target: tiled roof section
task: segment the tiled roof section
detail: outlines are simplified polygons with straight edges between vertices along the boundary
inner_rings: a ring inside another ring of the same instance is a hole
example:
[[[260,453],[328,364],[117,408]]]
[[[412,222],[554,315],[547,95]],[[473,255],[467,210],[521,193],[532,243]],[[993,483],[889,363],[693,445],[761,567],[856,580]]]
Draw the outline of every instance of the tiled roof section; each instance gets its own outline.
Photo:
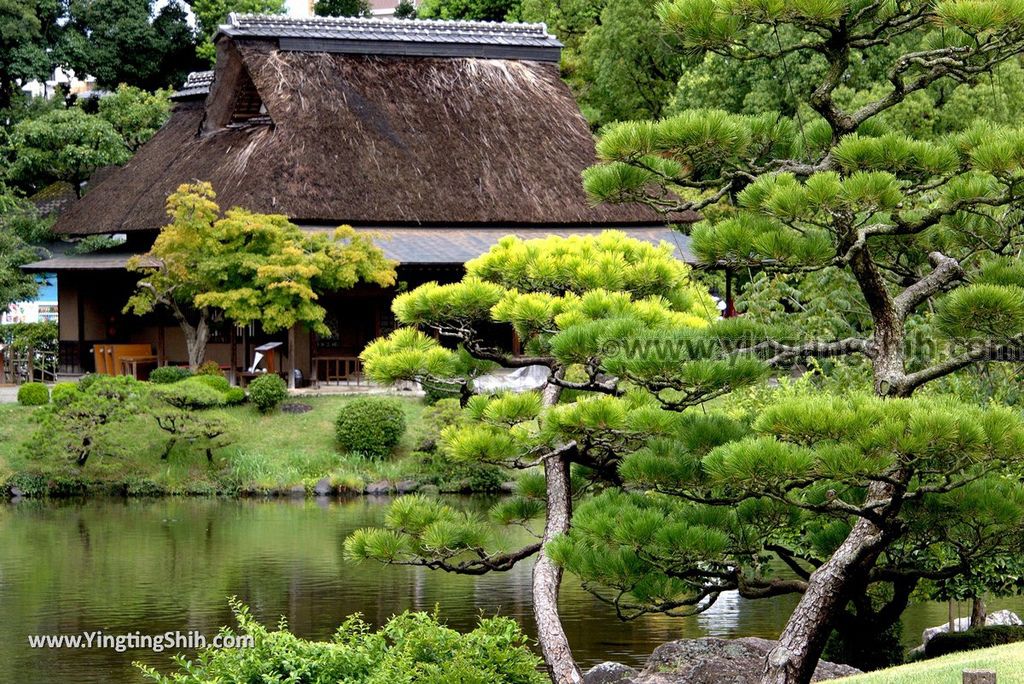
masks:
[[[359,228],[360,232],[371,233],[375,242],[386,257],[408,266],[449,265],[462,264],[486,252],[504,236],[514,235],[523,239],[542,238],[551,235],[566,237],[573,235],[598,235],[602,230],[594,229],[534,228],[530,229],[488,228]],[[131,254],[117,253],[58,256],[23,266],[23,271],[44,272],[94,270],[117,270],[124,269]],[[690,248],[690,241],[688,237],[667,227],[621,229],[630,237],[659,245],[663,241],[674,245],[675,257],[693,264],[696,260]],[[306,228],[311,231],[328,230],[327,228]]]
[[[179,100],[190,99],[196,97],[205,97],[208,93],[214,78],[214,70],[190,72],[185,82],[179,90],[173,94],[172,99]]]
[[[78,198],[73,185],[65,181],[58,181],[46,187],[30,197],[29,199],[35,206],[41,216],[46,217],[58,215]]]
[[[219,34],[236,38],[277,39],[280,50],[361,54],[442,57],[475,57],[501,59],[521,59],[558,62],[562,44],[548,32],[545,24],[470,21],[406,20],[341,17],[298,18],[275,15],[230,14],[228,23],[220,26]]]

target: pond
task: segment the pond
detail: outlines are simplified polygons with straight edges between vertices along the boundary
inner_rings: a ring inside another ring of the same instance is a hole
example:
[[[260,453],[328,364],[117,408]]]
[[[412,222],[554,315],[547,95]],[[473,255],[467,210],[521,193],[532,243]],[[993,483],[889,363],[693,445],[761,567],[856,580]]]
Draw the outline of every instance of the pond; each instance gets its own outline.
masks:
[[[285,617],[292,630],[303,637],[328,638],[348,613],[359,612],[377,626],[404,609],[439,610],[450,626],[470,629],[480,613],[512,615],[532,634],[529,562],[508,572],[481,577],[462,577],[416,568],[349,563],[343,557],[342,540],[355,529],[380,523],[388,500],[359,498],[344,501],[176,499],[47,503],[30,501],[0,506],[0,678],[15,671],[23,684],[63,681],[106,683],[142,681],[131,661],[141,661],[166,670],[170,654],[140,651],[29,649],[29,634],[77,634],[101,629],[107,635],[195,630],[208,636],[232,621],[226,597],[239,596],[266,625]],[[790,598],[752,602],[726,598],[704,615],[684,620],[652,615],[630,623],[619,622],[609,608],[586,593],[569,576],[562,594],[562,614],[575,654],[585,667],[609,659],[638,665],[660,642],[703,635],[776,637],[796,600]],[[905,618],[908,644],[918,640],[922,628],[945,621],[946,605],[914,606]],[[1022,600],[993,602],[993,607],[1024,608]],[[459,503],[486,507],[486,499],[470,499]]]

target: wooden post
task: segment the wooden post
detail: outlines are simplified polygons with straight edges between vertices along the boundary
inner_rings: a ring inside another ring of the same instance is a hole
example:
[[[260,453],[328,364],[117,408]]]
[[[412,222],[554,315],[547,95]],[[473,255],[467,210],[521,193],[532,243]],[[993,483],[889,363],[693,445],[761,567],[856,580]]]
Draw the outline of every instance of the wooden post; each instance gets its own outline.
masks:
[[[230,329],[230,358],[229,381],[232,386],[237,385],[237,376],[236,378],[238,357],[237,350],[237,328],[232,322]]]
[[[165,327],[163,321],[161,320],[158,327],[157,350],[157,363],[158,367],[163,367],[166,363],[166,354]]]
[[[964,670],[962,673],[962,680],[963,684],[997,684],[997,677],[995,671],[987,670]]]
[[[288,331],[288,389],[295,389],[296,347],[296,328],[294,324]]]

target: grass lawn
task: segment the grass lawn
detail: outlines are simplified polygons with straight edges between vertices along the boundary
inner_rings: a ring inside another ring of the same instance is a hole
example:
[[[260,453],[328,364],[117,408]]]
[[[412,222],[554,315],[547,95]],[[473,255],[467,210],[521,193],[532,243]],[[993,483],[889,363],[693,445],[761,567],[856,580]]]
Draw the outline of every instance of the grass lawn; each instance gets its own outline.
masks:
[[[838,683],[847,684],[959,684],[962,680],[962,671],[966,669],[984,669],[996,671],[998,684],[1024,684],[1024,642],[1007,645],[947,655],[942,657],[858,676],[833,680]]]
[[[391,459],[374,461],[339,452],[334,443],[334,419],[352,396],[328,396],[297,399],[314,407],[304,414],[277,413],[264,416],[248,405],[213,409],[208,413],[223,417],[235,442],[215,453],[214,464],[208,463],[203,452],[180,443],[165,462],[158,457],[169,437],[157,427],[152,417],[141,415],[119,425],[101,454],[94,454],[82,469],[65,459],[39,456],[32,451],[30,443],[37,427],[33,420],[34,409],[13,405],[0,405],[0,484],[10,481],[27,491],[36,479],[59,483],[72,491],[77,487],[120,489],[136,494],[263,493],[288,490],[300,485],[310,488],[319,480],[328,476],[336,487],[361,491],[365,483],[380,480],[421,479],[423,467],[419,460],[410,456],[417,439],[422,400],[400,398],[406,413],[408,428],[402,444]]]

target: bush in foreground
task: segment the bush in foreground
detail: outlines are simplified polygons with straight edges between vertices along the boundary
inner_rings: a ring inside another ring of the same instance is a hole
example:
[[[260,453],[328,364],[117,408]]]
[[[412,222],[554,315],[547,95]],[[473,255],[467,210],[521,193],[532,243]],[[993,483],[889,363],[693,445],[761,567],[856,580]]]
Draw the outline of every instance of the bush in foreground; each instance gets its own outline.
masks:
[[[30,382],[24,384],[19,387],[17,395],[18,403],[24,406],[40,406],[48,404],[50,400],[49,390],[44,384],[35,382]]]
[[[432,684],[447,684],[453,682],[488,684],[540,684],[547,679],[537,670],[541,660],[528,650],[526,638],[512,619],[499,617],[483,619],[474,631],[462,634],[439,623],[436,617],[423,613],[404,613],[394,617],[379,631],[375,632],[358,616],[352,616],[341,625],[330,642],[307,641],[294,636],[282,624],[276,631],[269,631],[250,615],[248,609],[234,601],[232,605],[240,629],[237,636],[251,636],[254,644],[249,648],[205,649],[191,662],[181,657],[174,658],[179,670],[166,677],[148,667],[140,666],[149,679],[160,684],[199,684],[214,681],[229,684],[278,681],[299,682],[345,682],[350,684],[396,682]],[[223,635],[236,634],[225,629]]]
[[[1024,641],[1024,626],[1016,625],[996,625],[971,629],[963,632],[935,634],[928,642],[925,648],[925,657],[929,659],[953,653],[978,649]]]
[[[350,402],[343,408],[336,421],[336,436],[339,447],[348,452],[361,454],[370,458],[383,458],[389,455],[402,437],[406,428],[405,416],[401,405],[397,400],[380,397],[360,397]]]
[[[249,386],[249,399],[261,413],[268,413],[276,409],[284,400],[287,396],[287,387],[283,379],[275,374],[267,374],[254,379]]]
[[[149,382],[156,384],[172,384],[193,376],[192,372],[188,368],[173,366],[165,366],[154,369],[149,376]]]

